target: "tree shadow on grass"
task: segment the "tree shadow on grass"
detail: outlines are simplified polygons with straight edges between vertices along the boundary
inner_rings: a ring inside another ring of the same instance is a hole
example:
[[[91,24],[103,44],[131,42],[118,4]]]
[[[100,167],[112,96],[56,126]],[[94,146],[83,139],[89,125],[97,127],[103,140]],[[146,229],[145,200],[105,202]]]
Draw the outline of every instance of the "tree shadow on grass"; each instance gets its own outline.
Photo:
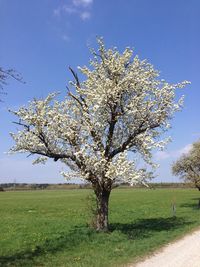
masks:
[[[200,210],[200,198],[192,198],[192,200],[195,200],[195,203],[184,203],[179,206],[181,207],[188,208],[192,208],[194,210]]]
[[[118,230],[116,231],[121,231],[122,233],[127,235],[128,239],[141,239],[149,237],[153,233],[151,232],[160,231],[164,231],[175,230],[175,229],[184,227],[184,226],[193,223],[188,221],[187,221],[183,218],[170,217],[168,218],[157,218],[141,219],[135,222],[126,224],[119,223],[115,223],[111,224],[111,228],[110,226],[111,231]]]
[[[48,239],[44,242],[42,244],[36,245],[34,249],[29,249],[16,253],[12,255],[0,257],[0,267],[7,266],[37,266],[38,258],[44,256],[48,254],[55,254],[58,252],[65,250],[71,251],[82,243],[84,242],[88,244],[93,242],[97,237],[97,232],[84,226],[78,226],[80,227],[75,227],[69,232],[63,232],[57,233],[57,236],[51,239]],[[151,236],[153,231],[161,231],[173,229],[178,228],[190,223],[191,222],[187,222],[182,218],[153,218],[151,219],[142,219],[135,222],[126,224],[116,223],[111,224],[110,227],[111,232],[116,230],[121,232],[127,235],[127,239],[141,239],[146,237]],[[102,242],[106,242],[106,238]],[[40,263],[39,266],[43,266]]]

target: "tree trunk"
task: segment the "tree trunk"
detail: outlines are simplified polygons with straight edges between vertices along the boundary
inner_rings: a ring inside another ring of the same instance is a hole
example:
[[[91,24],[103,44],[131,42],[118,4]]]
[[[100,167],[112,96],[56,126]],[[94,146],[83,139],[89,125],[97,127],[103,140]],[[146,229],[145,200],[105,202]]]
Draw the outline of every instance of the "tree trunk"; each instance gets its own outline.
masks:
[[[97,189],[99,190],[95,190],[97,205],[97,209],[96,226],[96,230],[99,231],[104,231],[104,232],[108,231],[108,224],[109,226],[108,219],[108,205],[109,201],[110,191],[109,191],[105,189]]]

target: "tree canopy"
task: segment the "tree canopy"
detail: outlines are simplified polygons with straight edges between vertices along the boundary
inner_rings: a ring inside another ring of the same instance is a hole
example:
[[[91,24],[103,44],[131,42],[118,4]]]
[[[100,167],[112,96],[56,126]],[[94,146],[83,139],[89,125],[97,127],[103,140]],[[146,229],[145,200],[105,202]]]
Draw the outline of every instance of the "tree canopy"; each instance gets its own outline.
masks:
[[[170,138],[161,139],[162,133],[170,128],[170,121],[174,113],[182,108],[183,96],[176,102],[175,97],[175,88],[182,88],[187,85],[187,81],[175,84],[171,84],[164,80],[159,79],[159,72],[145,60],[140,60],[138,56],[133,56],[133,51],[128,47],[121,55],[116,48],[106,49],[102,39],[98,39],[98,50],[91,49],[93,58],[90,62],[90,66],[78,67],[79,71],[85,76],[85,80],[80,81],[76,72],[70,68],[74,80],[69,83],[68,93],[65,99],[60,102],[56,100],[57,93],[52,93],[43,100],[34,100],[26,107],[22,107],[17,111],[12,111],[19,119],[18,123],[24,129],[11,134],[15,142],[11,152],[27,152],[33,155],[40,155],[34,163],[45,163],[48,158],[63,161],[73,172],[63,172],[64,177],[68,179],[75,177],[81,178],[91,183],[97,198],[97,230],[104,230],[108,229],[108,201],[113,184],[123,182],[133,184],[139,182],[146,182],[146,179],[151,177],[151,173],[147,172],[144,168],[137,169],[135,157],[128,156],[132,153],[141,155],[144,161],[154,167],[152,160],[152,150],[156,148],[163,148]]]
[[[177,176],[179,176],[183,179],[188,182],[192,182],[195,186],[200,192],[200,141],[193,143],[191,150],[188,153],[181,156],[177,161],[173,163],[172,170],[173,174]]]

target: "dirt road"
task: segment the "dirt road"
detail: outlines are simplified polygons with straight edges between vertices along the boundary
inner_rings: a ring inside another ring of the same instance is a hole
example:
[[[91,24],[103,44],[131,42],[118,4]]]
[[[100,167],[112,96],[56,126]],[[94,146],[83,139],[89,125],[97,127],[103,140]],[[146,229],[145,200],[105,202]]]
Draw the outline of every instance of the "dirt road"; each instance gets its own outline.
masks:
[[[141,262],[136,263],[135,265],[131,265],[130,267],[200,267],[200,230],[198,230],[173,243],[171,243],[166,246],[150,257]]]

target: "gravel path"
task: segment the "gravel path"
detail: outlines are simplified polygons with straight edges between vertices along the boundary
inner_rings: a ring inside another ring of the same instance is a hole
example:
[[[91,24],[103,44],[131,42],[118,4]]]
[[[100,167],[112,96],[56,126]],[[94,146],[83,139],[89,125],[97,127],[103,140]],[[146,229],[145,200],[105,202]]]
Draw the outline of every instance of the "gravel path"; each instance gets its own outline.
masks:
[[[134,265],[131,266],[134,267],[200,267],[200,230],[198,230],[189,235],[187,235],[183,238],[177,241],[166,246],[160,251],[156,253],[142,262],[139,262]]]

